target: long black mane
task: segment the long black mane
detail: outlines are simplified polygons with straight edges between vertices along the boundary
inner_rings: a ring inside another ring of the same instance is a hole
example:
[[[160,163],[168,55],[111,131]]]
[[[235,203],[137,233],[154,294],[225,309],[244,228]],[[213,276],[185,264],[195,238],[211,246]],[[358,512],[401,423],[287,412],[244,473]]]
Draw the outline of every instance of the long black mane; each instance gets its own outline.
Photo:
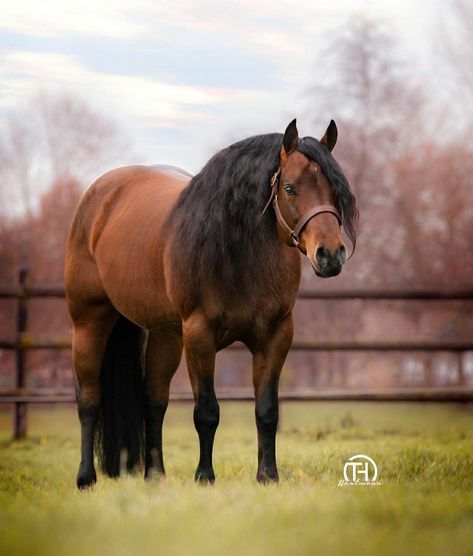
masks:
[[[262,279],[271,267],[274,256],[278,253],[275,215],[270,209],[260,216],[270,194],[270,179],[279,166],[279,157],[283,135],[275,133],[250,137],[225,148],[212,157],[181,194],[169,217],[169,225],[171,229],[171,252],[178,279],[198,286],[204,279],[213,281],[214,285],[223,284],[231,288],[249,280]],[[314,138],[308,137],[300,140],[299,151],[318,163],[328,180],[335,189],[335,199],[342,216],[345,229],[353,244],[355,240],[354,222],[357,214],[355,200],[345,176],[327,148]]]

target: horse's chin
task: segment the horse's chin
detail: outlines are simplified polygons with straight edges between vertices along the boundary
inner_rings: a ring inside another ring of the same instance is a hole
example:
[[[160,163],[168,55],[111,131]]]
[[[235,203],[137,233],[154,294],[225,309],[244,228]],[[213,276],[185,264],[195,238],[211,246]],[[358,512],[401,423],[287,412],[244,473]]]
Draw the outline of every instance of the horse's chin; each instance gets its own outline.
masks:
[[[331,268],[323,271],[314,265],[312,265],[312,267],[316,276],[322,278],[327,278],[334,277],[340,274],[342,269],[342,266],[334,268]]]

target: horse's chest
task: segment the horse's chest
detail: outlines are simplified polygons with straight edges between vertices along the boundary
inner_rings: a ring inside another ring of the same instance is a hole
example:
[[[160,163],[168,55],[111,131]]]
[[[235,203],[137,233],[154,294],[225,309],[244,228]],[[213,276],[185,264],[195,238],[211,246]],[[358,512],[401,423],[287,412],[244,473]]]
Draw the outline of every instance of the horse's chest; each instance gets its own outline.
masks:
[[[221,312],[214,322],[217,342],[219,349],[224,347],[235,341],[249,342],[267,337],[277,321],[285,316],[291,309],[290,304],[278,304],[259,303],[254,305],[242,304],[240,307]]]

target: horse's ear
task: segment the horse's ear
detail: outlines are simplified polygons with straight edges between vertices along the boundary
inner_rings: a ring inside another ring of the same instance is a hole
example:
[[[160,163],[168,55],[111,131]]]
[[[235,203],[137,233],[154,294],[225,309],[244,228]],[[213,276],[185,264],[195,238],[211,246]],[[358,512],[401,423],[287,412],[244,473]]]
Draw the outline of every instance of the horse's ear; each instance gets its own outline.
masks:
[[[287,154],[298,147],[298,132],[296,124],[296,118],[290,122],[285,131],[283,141],[283,151]]]
[[[321,139],[320,142],[325,145],[331,152],[333,149],[337,141],[338,133],[337,127],[335,121],[331,120],[329,125],[324,135]]]

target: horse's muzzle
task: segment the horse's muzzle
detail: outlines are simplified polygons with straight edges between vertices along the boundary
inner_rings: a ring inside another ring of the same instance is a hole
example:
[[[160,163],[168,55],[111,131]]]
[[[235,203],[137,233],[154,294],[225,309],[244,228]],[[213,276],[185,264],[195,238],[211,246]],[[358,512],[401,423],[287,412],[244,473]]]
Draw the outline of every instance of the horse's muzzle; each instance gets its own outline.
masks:
[[[322,246],[317,248],[314,256],[313,265],[314,271],[317,276],[324,278],[332,277],[338,275],[341,271],[342,267],[346,260],[346,250],[344,245],[340,245],[335,251],[331,251],[327,248]]]

